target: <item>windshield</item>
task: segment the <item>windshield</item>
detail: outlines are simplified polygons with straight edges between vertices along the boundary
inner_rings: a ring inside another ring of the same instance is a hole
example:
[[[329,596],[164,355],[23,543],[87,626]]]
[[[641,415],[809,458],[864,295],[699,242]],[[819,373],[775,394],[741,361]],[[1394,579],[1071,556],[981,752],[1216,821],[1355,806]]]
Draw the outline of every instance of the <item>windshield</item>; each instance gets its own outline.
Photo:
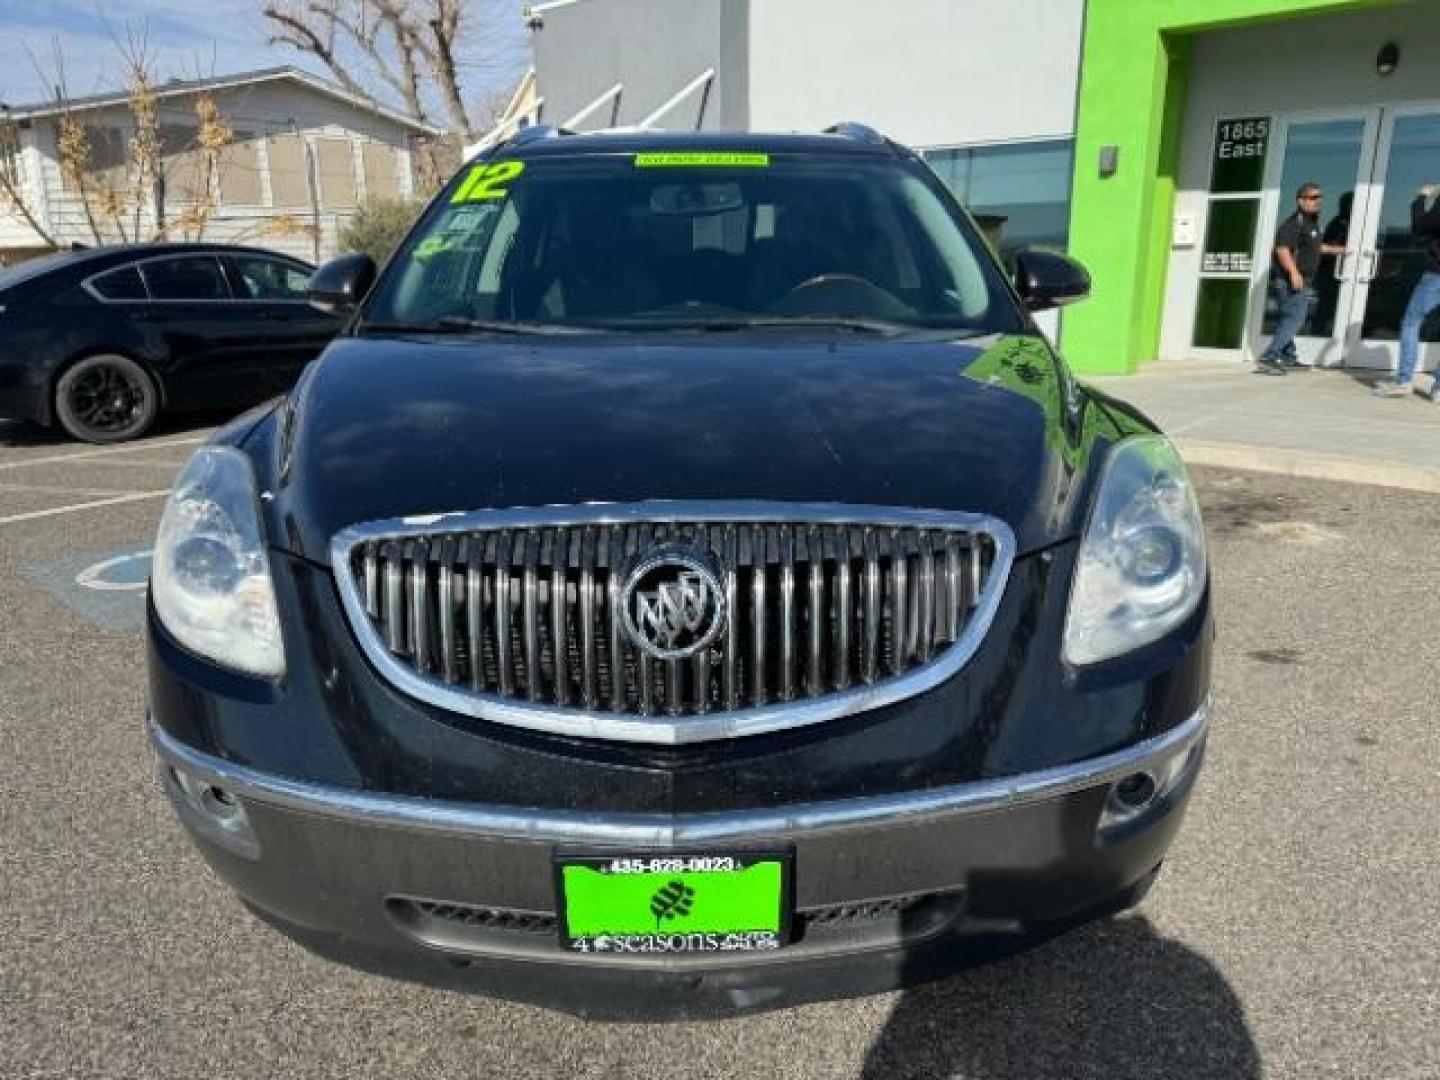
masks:
[[[801,155],[660,153],[494,160],[469,166],[446,190],[402,248],[367,305],[364,326],[448,330],[619,328],[641,330],[843,324],[865,329],[933,328],[1014,331],[1024,324],[980,238],[923,166],[890,158]]]

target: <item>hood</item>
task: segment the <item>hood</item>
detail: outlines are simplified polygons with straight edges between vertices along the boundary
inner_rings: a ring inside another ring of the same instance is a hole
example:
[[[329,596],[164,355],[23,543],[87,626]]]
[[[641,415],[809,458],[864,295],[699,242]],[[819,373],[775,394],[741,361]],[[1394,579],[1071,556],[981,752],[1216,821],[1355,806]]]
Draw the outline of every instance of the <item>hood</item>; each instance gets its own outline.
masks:
[[[1078,390],[1040,338],[995,336],[957,341],[922,336],[845,338],[801,336],[785,332],[507,338],[346,338],[336,341],[308,373],[254,450],[271,497],[266,502],[275,543],[314,561],[327,561],[331,536],[350,524],[403,516],[557,504],[679,499],[828,502],[990,513],[1011,525],[1021,553],[1073,536],[1079,527],[1082,477],[1094,443],[1114,437],[1103,412]]]

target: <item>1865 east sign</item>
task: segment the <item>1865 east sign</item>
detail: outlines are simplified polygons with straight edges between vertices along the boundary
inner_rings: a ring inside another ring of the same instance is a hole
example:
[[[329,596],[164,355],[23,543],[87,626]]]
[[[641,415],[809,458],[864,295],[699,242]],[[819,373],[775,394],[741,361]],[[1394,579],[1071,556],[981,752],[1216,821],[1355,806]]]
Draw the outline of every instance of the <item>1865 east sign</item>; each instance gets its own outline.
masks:
[[[1271,121],[1268,117],[1222,119],[1217,123],[1212,166],[1211,192],[1228,193],[1258,191],[1263,185],[1263,175]]]

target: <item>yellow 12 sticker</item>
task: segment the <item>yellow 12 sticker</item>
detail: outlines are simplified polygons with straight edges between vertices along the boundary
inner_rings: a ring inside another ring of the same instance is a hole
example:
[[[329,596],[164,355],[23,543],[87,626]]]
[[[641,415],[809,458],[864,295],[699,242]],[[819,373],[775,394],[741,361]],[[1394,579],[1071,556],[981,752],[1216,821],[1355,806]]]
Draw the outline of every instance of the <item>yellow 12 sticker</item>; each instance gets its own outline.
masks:
[[[508,184],[525,171],[525,161],[510,160],[475,167],[450,199],[452,204],[477,201],[501,200],[509,196]]]

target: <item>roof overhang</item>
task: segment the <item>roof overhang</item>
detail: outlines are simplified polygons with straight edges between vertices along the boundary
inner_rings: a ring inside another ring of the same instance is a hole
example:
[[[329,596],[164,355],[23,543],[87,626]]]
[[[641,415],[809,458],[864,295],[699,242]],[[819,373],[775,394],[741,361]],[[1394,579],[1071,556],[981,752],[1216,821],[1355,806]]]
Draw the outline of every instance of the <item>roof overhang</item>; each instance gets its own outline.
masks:
[[[204,79],[168,82],[154,88],[156,100],[190,96],[202,92],[215,92],[270,82],[285,81],[297,83],[315,92],[347,104],[358,110],[385,118],[418,134],[441,135],[444,129],[419,121],[392,108],[352,94],[307,71],[291,66],[286,66]],[[64,102],[34,103],[5,109],[4,114],[10,120],[34,120],[62,114],[126,105],[128,99],[124,91],[70,99]]]

